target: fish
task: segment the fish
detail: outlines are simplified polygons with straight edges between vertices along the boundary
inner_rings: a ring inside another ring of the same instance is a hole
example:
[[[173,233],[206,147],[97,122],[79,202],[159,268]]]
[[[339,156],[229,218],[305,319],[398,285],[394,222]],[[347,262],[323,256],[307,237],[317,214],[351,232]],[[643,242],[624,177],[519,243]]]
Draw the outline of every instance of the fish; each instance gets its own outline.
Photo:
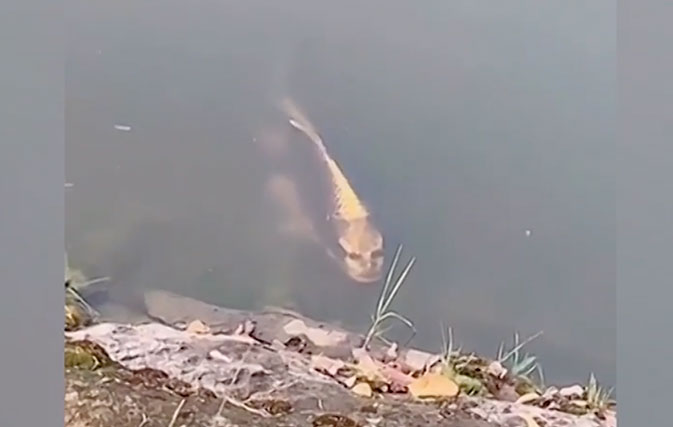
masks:
[[[287,98],[281,102],[281,108],[288,116],[289,125],[300,132],[312,142],[325,166],[329,184],[329,195],[328,199],[330,203],[326,220],[335,234],[337,242],[334,246],[334,250],[328,249],[328,255],[338,261],[345,273],[353,280],[360,283],[371,283],[381,279],[384,260],[384,237],[373,221],[371,213],[354,189],[339,165],[329,153],[321,136],[308,118],[291,99]]]

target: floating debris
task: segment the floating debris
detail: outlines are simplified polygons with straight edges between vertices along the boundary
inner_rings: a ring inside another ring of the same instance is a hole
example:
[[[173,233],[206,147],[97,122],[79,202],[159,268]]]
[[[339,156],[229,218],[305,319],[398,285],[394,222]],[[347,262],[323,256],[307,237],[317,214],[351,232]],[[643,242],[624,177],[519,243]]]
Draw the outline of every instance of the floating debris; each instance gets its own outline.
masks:
[[[532,230],[528,229],[525,230],[525,235],[528,237],[530,237],[532,233]]]
[[[75,185],[72,183],[65,183],[64,186],[66,188],[71,188]]]
[[[116,130],[128,132],[129,131],[131,131],[131,126],[119,124],[117,124],[113,126]]]

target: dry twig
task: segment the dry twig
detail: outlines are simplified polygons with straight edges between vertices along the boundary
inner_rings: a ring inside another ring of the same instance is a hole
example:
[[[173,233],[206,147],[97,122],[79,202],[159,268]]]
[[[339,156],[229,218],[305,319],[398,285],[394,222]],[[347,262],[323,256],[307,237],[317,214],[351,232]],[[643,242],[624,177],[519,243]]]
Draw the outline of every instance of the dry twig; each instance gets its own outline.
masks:
[[[173,427],[178,417],[179,413],[184,405],[186,401],[187,400],[183,398],[176,409],[173,414],[170,422],[168,426],[169,427]]]

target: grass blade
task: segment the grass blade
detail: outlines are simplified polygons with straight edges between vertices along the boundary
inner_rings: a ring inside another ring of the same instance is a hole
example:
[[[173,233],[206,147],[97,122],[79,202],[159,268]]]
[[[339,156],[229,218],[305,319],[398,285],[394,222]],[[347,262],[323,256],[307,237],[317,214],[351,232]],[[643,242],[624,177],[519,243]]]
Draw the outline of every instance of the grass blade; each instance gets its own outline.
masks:
[[[415,262],[416,258],[413,256],[407,264],[399,278],[397,280],[392,290],[388,296],[385,302],[384,306],[384,310],[387,310],[399,290],[401,286],[404,282]]]
[[[413,256],[405,267],[400,275],[393,284],[393,279],[401,254],[403,246],[400,244],[397,248],[384,282],[376,305],[376,309],[373,315],[371,316],[372,322],[366,334],[363,346],[366,347],[374,336],[382,339],[381,325],[385,320],[393,318],[400,321],[412,330],[412,339],[417,332],[413,324],[410,320],[396,312],[388,310],[402,285],[406,280],[408,275],[416,260]]]

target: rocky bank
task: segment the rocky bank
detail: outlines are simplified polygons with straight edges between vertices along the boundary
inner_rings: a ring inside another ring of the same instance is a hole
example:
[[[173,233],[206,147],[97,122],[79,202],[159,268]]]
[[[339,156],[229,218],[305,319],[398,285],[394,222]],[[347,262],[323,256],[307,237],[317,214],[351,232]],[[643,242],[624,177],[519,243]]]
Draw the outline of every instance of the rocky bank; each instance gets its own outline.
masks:
[[[65,343],[65,426],[255,426],[369,426],[373,427],[422,426],[483,427],[492,426],[563,427],[576,426],[589,427],[616,426],[616,412],[613,407],[591,408],[587,391],[580,386],[543,390],[512,377],[502,366],[473,355],[457,355],[452,365],[459,375],[446,376],[441,356],[377,343],[362,349],[363,337],[304,317],[297,313],[275,309],[247,312],[218,307],[161,290],[145,294],[146,320],[131,324],[104,322],[84,325],[66,322]],[[458,378],[469,378],[478,386],[476,390]]]

